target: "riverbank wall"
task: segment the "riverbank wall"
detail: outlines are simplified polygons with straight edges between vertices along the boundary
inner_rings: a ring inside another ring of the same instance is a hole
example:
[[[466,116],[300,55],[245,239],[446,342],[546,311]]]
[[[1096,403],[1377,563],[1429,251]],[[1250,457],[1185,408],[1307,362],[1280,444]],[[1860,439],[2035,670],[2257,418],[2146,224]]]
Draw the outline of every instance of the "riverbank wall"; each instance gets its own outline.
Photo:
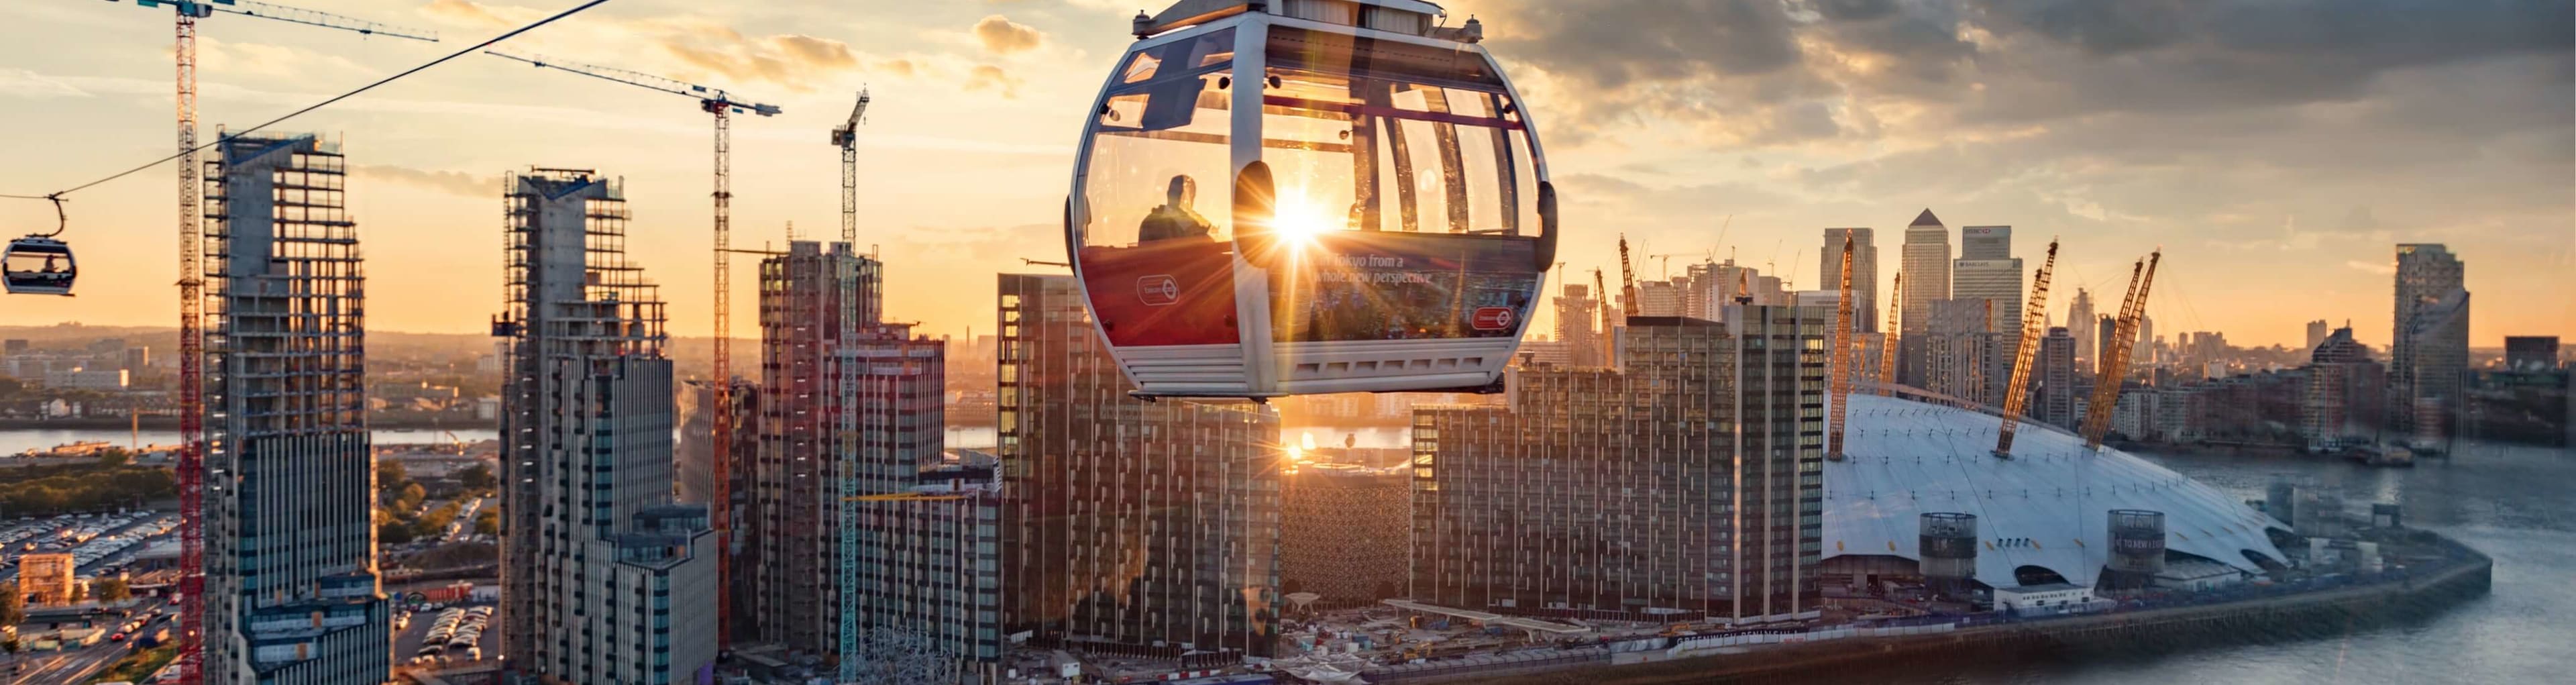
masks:
[[[1516,668],[1452,672],[1391,680],[1402,683],[1497,683],[1510,685],[1693,685],[1802,679],[1930,660],[1944,663],[2160,653],[2246,642],[2325,638],[2373,626],[2428,617],[2491,591],[2493,562],[2486,556],[2460,546],[2466,557],[2418,578],[2225,603],[1964,627],[1942,632],[1896,637],[1852,638],[1822,642],[1722,648],[1673,657],[1669,651],[1608,655],[1584,662],[1532,664]]]

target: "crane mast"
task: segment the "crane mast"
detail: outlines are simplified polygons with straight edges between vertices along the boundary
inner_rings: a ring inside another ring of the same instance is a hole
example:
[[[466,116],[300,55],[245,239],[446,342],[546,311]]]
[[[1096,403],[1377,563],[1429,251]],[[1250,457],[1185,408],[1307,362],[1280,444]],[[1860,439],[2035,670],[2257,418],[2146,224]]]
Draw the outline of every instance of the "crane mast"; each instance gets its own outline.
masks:
[[[2115,331],[2111,350],[2105,355],[2094,390],[2089,400],[2084,430],[2088,449],[2098,451],[2112,419],[2122,380],[2125,376],[2137,333],[2138,320],[2142,315],[2161,253],[2159,249],[2133,267],[2133,276],[2115,324]]]
[[[1830,388],[1832,405],[1829,423],[1827,459],[1837,461],[1843,461],[1848,399],[1854,374],[1852,349],[1854,312],[1852,273],[1855,245],[1848,232],[1840,254],[1839,291],[1834,338],[1834,353],[1829,371],[1832,375]]]
[[[713,411],[710,445],[712,478],[710,516],[720,549],[730,549],[730,494],[731,450],[734,427],[729,341],[730,179],[730,115],[748,113],[766,117],[783,112],[778,106],[735,99],[724,90],[632,71],[486,50],[485,54],[526,63],[539,68],[549,68],[698,99],[701,110],[713,116],[713,296],[712,313],[714,333],[712,361]],[[718,577],[718,643],[721,648],[731,645],[730,556],[717,555]]]
[[[1880,396],[1892,396],[1896,380],[1896,369],[1901,329],[1901,306],[1903,299],[1903,272],[1895,273],[1892,293],[1889,299],[1889,314],[1881,340],[1882,352],[1878,374]]]
[[[858,94],[856,104],[847,122],[832,130],[832,143],[839,148],[841,155],[841,241],[855,245],[857,234],[857,157],[855,147],[855,130],[864,120],[864,116],[871,99],[869,92],[864,88]]]
[[[2027,386],[2030,380],[2031,365],[2046,315],[2054,261],[2059,243],[2053,238],[2042,265],[2034,276],[2029,303],[2025,306],[2024,317],[2006,392],[2006,398],[1998,440],[1994,453],[1998,458],[2009,458],[2017,427],[2028,402]]]
[[[1596,267],[1593,271],[1595,280],[1596,299],[1596,311],[1598,315],[1600,331],[1598,338],[1598,351],[1605,366],[1615,365],[1612,355],[1615,351],[1615,345],[1612,339],[1613,331],[1612,315],[1607,301],[1608,293],[1602,270]]]
[[[204,509],[205,481],[204,290],[201,162],[197,155],[196,22],[219,12],[392,37],[436,42],[435,35],[332,14],[246,0],[136,0],[136,6],[149,9],[167,5],[174,11],[175,113],[177,134],[180,321],[180,448],[174,468],[181,501],[181,537],[179,631],[178,682],[193,685],[202,679],[204,612]]]
[[[1639,316],[1639,306],[1637,300],[1637,292],[1628,242],[1622,234],[1618,243],[1623,281],[1621,309],[1623,315],[1630,317]]]

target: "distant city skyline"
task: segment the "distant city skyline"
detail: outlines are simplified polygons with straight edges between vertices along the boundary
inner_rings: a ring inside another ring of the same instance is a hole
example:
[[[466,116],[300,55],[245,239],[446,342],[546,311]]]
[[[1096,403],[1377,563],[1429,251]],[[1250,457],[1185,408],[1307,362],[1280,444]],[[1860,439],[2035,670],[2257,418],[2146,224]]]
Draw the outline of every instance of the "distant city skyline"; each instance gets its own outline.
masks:
[[[2567,280],[2576,213],[2567,36],[2499,4],[2464,7],[2429,25],[2356,17],[2355,32],[2292,49],[2162,33],[2110,44],[2084,40],[2086,29],[1975,2],[1904,4],[1802,17],[1760,2],[1735,19],[1699,14],[1691,3],[1604,2],[1582,13],[1520,0],[1451,0],[1452,21],[1479,16],[1543,125],[1569,228],[1563,276],[1616,265],[1615,230],[1659,253],[1710,251],[1817,288],[1817,230],[1869,226],[1892,241],[1924,206],[1964,224],[2014,224],[2019,254],[2063,237],[2059,283],[2117,294],[2127,262],[2162,244],[2168,257],[2149,313],[2188,330],[2222,330],[2241,345],[2303,344],[2305,321],[2350,319],[2368,344],[2385,345],[2390,245],[2439,241],[2476,264],[2468,290],[2534,296],[2488,298],[2472,311],[2473,345],[2496,346],[2505,334],[2576,336],[2576,290]],[[862,236],[888,259],[887,314],[936,335],[989,328],[991,274],[1062,257],[1057,222],[1081,110],[1105,75],[1140,3],[1069,1],[730,6],[662,0],[622,0],[512,43],[518,49],[710,83],[783,105],[785,114],[736,126],[735,245],[782,247],[788,220],[818,234],[834,223],[836,157],[825,136],[863,84],[877,96],[860,135]],[[348,187],[352,215],[370,227],[370,322],[381,331],[480,331],[499,296],[497,176],[533,162],[621,169],[640,217],[631,251],[665,286],[676,337],[708,336],[708,129],[691,102],[636,89],[541,76],[499,59],[466,58],[281,127],[327,133],[361,158]],[[0,30],[0,100],[22,115],[1,139],[36,164],[0,168],[0,193],[45,192],[167,153],[171,141],[168,19],[123,3],[25,3]],[[0,324],[168,325],[176,319],[169,166],[72,195],[70,238],[86,271],[76,299],[13,297]],[[204,23],[203,132],[265,119],[339,89],[424,61],[443,46],[349,37],[218,17]],[[439,30],[451,45],[555,7],[526,0],[300,1],[299,6]],[[2256,18],[2225,7],[2157,7],[2120,21],[2155,26],[2243,26],[2251,37],[2319,21],[2306,6]],[[1659,32],[1735,22],[1727,48],[1656,53]],[[23,232],[53,223],[44,202],[0,202],[0,226]],[[2185,66],[2240,54],[2256,82],[2217,81]],[[734,311],[753,307],[748,256],[737,261]],[[1644,41],[1594,42],[1613,23],[1646,32]],[[1898,267],[1893,248],[1878,265],[1882,293]],[[1720,102],[1743,114],[1712,119],[1690,113]],[[733,336],[756,337],[755,317],[735,315]]]

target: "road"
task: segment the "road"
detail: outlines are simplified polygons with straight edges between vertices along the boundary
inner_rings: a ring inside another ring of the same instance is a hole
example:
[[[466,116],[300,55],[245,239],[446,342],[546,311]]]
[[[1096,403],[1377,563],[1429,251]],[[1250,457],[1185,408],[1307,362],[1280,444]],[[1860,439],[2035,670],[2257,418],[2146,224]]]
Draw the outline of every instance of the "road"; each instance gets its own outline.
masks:
[[[63,683],[77,683],[101,671],[127,654],[126,643],[103,642],[98,645],[74,651],[62,652],[26,652],[17,656],[18,662],[1,671],[0,682],[9,685],[55,685]]]

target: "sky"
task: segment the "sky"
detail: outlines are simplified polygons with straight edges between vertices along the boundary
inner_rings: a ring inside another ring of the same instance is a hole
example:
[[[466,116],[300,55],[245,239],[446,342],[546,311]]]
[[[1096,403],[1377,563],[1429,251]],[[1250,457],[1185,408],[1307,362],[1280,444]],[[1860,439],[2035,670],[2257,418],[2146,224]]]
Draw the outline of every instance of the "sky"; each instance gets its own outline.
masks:
[[[2080,285],[2115,303],[2132,261],[2161,246],[2165,254],[2148,310],[2160,334],[2221,330],[2236,345],[2302,344],[2307,320],[2351,321],[2363,343],[2388,343],[2395,243],[2444,242],[2467,263],[2473,346],[2496,346],[2503,335],[2576,335],[2576,12],[2566,0],[1947,0],[1452,0],[1448,22],[1480,19],[1491,51],[1527,98],[1561,196],[1570,272],[1616,265],[1615,239],[1624,233],[1640,254],[1729,255],[1813,289],[1822,227],[1875,227],[1883,280],[1894,276],[1903,226],[1927,207],[1951,225],[2009,225],[2031,266],[2052,236],[2062,241],[2052,312]],[[616,1],[514,40],[505,49],[710,84],[785,112],[735,121],[733,243],[752,248],[838,234],[838,156],[828,140],[862,86],[874,95],[860,140],[860,240],[887,261],[887,312],[938,335],[992,332],[995,272],[1051,270],[1019,261],[1063,259],[1058,219],[1085,110],[1125,44],[1138,0]],[[474,332],[501,308],[500,174],[530,166],[593,168],[625,179],[634,218],[629,246],[670,301],[674,335],[711,333],[710,122],[687,98],[471,55],[279,126],[339,138],[354,170],[347,193],[368,257],[368,326],[379,331]],[[169,11],[116,3],[27,0],[0,9],[0,149],[0,194],[43,194],[169,154],[174,142]],[[200,24],[200,118],[207,132],[262,121],[575,4],[574,0],[292,0],[296,6],[439,32],[436,45],[222,14]],[[175,319],[174,170],[166,165],[70,195],[71,240],[83,266],[78,298],[9,297],[0,324],[166,324]],[[44,202],[0,201],[0,230],[43,231],[55,220]],[[734,335],[757,336],[749,256],[736,268]],[[1640,279],[1660,277],[1664,260],[1639,258]]]

